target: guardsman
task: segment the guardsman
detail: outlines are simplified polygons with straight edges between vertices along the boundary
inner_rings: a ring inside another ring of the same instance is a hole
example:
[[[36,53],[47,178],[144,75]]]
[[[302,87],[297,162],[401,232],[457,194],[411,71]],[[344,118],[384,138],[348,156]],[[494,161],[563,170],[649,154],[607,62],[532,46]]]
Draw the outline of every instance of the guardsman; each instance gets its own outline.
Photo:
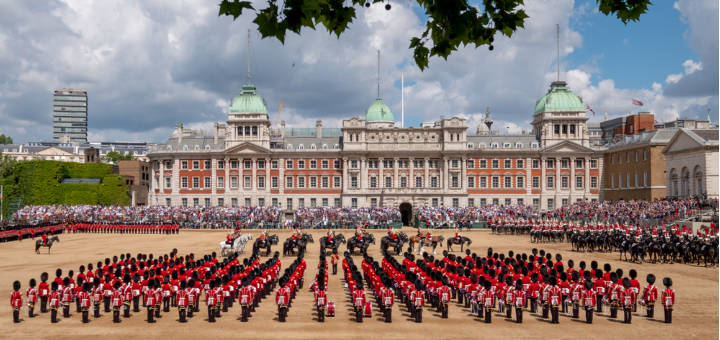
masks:
[[[278,307],[278,318],[280,322],[285,322],[285,319],[290,298],[290,289],[285,281],[281,279],[280,286],[281,286],[278,290],[276,294],[276,303]]]
[[[654,285],[655,281],[656,281],[656,277],[652,273],[647,275],[646,280],[648,284],[643,291],[643,297],[642,301],[645,306],[646,304],[647,317],[652,318],[654,315],[654,306],[656,299],[657,301],[658,293],[657,289]]]
[[[325,288],[324,277],[323,279],[324,274],[318,276],[318,286],[315,298],[316,298],[316,305],[318,316],[318,322],[324,322],[326,303],[327,305],[327,293]]]
[[[187,294],[187,317],[192,317],[196,303],[197,297],[195,286],[196,281],[195,280],[191,278],[188,282],[186,287],[185,290]]]
[[[69,277],[65,277],[63,281],[62,301],[63,309],[63,317],[67,318],[71,316],[70,313],[70,306],[72,299],[72,290]]]
[[[597,303],[597,297],[596,293],[593,289],[593,284],[591,280],[586,280],[584,283],[584,289],[582,292],[582,303],[584,308],[586,312],[586,323],[592,323],[593,314],[595,306]]]
[[[138,313],[140,312],[139,307],[140,303],[140,299],[142,294],[143,285],[140,281],[140,277],[137,273],[133,275],[132,292],[133,313]]]
[[[665,277],[663,280],[663,284],[666,288],[662,291],[661,300],[664,307],[664,317],[665,315],[664,323],[672,323],[672,315],[673,307],[675,303],[675,290],[671,288],[673,283],[671,278]]]
[[[551,323],[555,323],[555,324],[559,323],[559,309],[562,302],[562,293],[560,288],[557,283],[557,279],[553,275],[550,279],[550,287],[548,292],[549,294],[549,299],[551,310]]]
[[[333,249],[333,254],[331,255],[332,273],[334,275],[338,274],[337,273],[337,264],[339,260],[339,256],[337,250],[338,249]]]
[[[449,305],[452,295],[452,290],[448,284],[447,278],[443,278],[442,284],[437,290],[437,294],[439,299],[441,310],[442,318],[448,318],[449,309]]]
[[[415,321],[421,323],[422,321],[422,313],[423,307],[425,303],[425,293],[420,278],[415,283],[415,290],[412,291],[411,295],[411,299],[415,317]]]
[[[515,283],[515,289],[512,296],[514,305],[516,312],[516,323],[522,323],[523,312],[523,308],[526,304],[526,293],[523,289],[523,284],[521,280],[517,280]]]
[[[176,295],[176,304],[178,309],[179,317],[179,322],[184,323],[188,320],[186,320],[187,311],[189,304],[188,292],[186,291],[187,285],[185,280],[179,282],[179,289]]]
[[[530,313],[536,313],[537,309],[537,300],[540,296],[540,292],[541,288],[538,282],[538,273],[532,273],[530,277],[531,282],[528,293],[530,301]]]
[[[381,298],[383,306],[383,310],[385,318],[385,322],[392,322],[392,306],[394,303],[394,293],[392,288],[388,287],[387,288],[383,287],[385,289],[381,289]]]
[[[632,313],[634,305],[634,292],[630,284],[630,280],[627,278],[622,279],[622,285],[624,288],[622,296],[622,303],[624,314],[624,323],[631,324]]]
[[[50,292],[50,288],[47,282],[48,278],[48,272],[43,272],[40,277],[41,282],[38,287],[38,292],[40,297],[40,301],[41,313],[47,313],[47,305],[48,299]]]
[[[241,307],[241,321],[246,323],[250,314],[253,300],[252,295],[252,287],[246,280],[242,280],[241,287],[238,292],[238,302]]]
[[[147,309],[147,323],[155,323],[154,316],[154,309],[156,306],[156,298],[154,290],[155,288],[155,280],[150,279],[148,282],[148,289],[145,293],[144,297],[144,301]]]
[[[632,269],[631,268],[629,272],[630,280],[630,285],[633,292],[633,302],[634,300],[633,312],[636,312],[637,310],[638,297],[640,292],[640,282],[635,278],[637,278],[637,274],[636,270]]]
[[[29,287],[26,293],[28,309],[28,315],[30,318],[34,317],[34,308],[37,301],[38,292],[37,291],[35,287],[36,287],[36,281],[33,277],[29,282]]]
[[[51,316],[51,323],[55,323],[58,321],[57,316],[58,310],[60,306],[61,302],[61,296],[59,292],[59,286],[57,282],[53,281],[51,284],[51,291],[49,297],[48,297]]]
[[[580,274],[576,271],[572,271],[572,282],[570,290],[570,302],[572,305],[572,318],[579,318],[579,308],[580,306],[584,283],[580,279]],[[589,273],[587,274],[588,278],[589,278]]]
[[[89,323],[89,312],[91,305],[91,296],[89,292],[91,289],[91,284],[88,282],[84,282],[82,285],[82,291],[78,294],[77,298],[80,302],[80,309],[82,317],[82,323]]]
[[[610,276],[609,286],[607,286],[608,292],[608,299],[610,303],[610,318],[617,318],[617,310],[621,305],[622,300],[622,296],[624,289],[621,285],[617,284],[618,278],[617,274],[611,271]]]
[[[100,308],[102,300],[102,288],[100,284],[101,282],[101,278],[96,278],[93,282],[92,294],[93,308],[93,317],[98,318],[100,317]]]
[[[480,308],[484,309],[485,323],[491,323],[492,317],[492,313],[494,308],[495,302],[495,295],[492,289],[492,282],[487,279],[484,283],[484,291],[480,297],[481,304]]]
[[[121,281],[114,281],[114,289],[112,293],[111,300],[112,309],[113,313],[113,323],[120,323],[120,310],[123,304],[123,293],[121,289]]]
[[[10,298],[11,306],[13,310],[13,323],[20,323],[20,311],[22,304],[22,293],[20,292],[21,284],[18,280],[13,282],[13,291]]]
[[[124,305],[123,313],[123,317],[126,318],[130,317],[131,304],[133,297],[132,291],[133,289],[130,274],[126,273],[123,279],[124,284],[121,289],[123,296],[123,307]]]
[[[47,246],[48,237],[46,233],[43,233],[41,237],[42,241],[42,246]]]
[[[357,282],[354,290],[352,291],[353,305],[356,315],[356,322],[362,322],[363,316],[363,309],[365,305],[366,298],[362,283]]]
[[[166,275],[164,278],[163,284],[161,285],[162,299],[163,308],[163,312],[169,312],[170,305],[172,293],[170,282],[168,277]]]

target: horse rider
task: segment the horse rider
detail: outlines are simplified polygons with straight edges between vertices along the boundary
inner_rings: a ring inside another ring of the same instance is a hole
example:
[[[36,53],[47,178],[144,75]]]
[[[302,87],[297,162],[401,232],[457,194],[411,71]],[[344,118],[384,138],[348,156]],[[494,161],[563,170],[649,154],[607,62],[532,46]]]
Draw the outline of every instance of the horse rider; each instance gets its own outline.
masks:
[[[226,243],[231,246],[232,246],[233,242],[234,238],[233,240],[233,235],[230,233],[228,233],[226,237]]]
[[[417,236],[420,237],[421,237],[421,228],[419,224],[417,227]]]
[[[357,240],[361,242],[363,241],[363,230],[362,226],[358,226],[356,229],[356,234],[355,232],[356,238]]]
[[[47,244],[48,238],[47,233],[43,233],[41,237],[42,239],[42,246],[47,246]]]
[[[397,241],[398,237],[397,232],[391,227],[393,226],[389,226],[388,229],[388,235],[392,241]]]
[[[462,238],[462,234],[459,227],[458,226],[457,224],[455,227],[455,237],[458,241],[459,240]]]
[[[267,229],[264,229],[260,235],[259,237],[260,241],[264,241],[267,236],[268,236],[268,232]]]
[[[426,232],[425,241],[427,244],[431,244],[432,240],[432,235],[431,231]]]
[[[327,233],[327,242],[329,243],[333,243],[334,241],[334,231],[331,229],[329,229]]]

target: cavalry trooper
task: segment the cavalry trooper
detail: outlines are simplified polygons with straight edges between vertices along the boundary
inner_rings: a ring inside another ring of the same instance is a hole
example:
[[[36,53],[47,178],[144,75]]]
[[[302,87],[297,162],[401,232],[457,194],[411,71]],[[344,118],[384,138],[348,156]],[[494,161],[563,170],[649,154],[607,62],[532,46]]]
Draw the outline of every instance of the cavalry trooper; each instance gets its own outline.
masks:
[[[675,290],[671,288],[673,284],[672,278],[666,277],[663,280],[663,284],[666,288],[662,292],[661,301],[664,307],[664,312],[665,317],[664,322],[667,323],[672,323],[672,313],[673,307],[675,303]]]
[[[35,287],[36,287],[36,281],[33,277],[29,282],[29,287],[26,293],[28,309],[28,316],[31,318],[35,316],[34,313],[34,308],[37,301],[38,292]]]
[[[13,291],[10,298],[11,306],[13,310],[13,323],[20,323],[20,311],[22,304],[22,293],[20,292],[21,284],[18,280],[13,282]]]

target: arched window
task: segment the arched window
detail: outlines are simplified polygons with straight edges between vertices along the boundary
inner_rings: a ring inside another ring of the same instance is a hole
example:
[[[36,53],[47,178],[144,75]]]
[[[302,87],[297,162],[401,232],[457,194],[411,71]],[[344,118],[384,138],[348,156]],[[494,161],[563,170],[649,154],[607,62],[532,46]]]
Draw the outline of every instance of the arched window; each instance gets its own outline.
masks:
[[[291,144],[287,144],[286,148],[289,150],[292,150],[293,149],[293,145]]]
[[[188,146],[187,145],[183,145],[183,151],[188,151]]]
[[[298,150],[304,150],[304,146],[305,145],[301,144],[298,146]]]
[[[311,144],[310,149],[312,150],[316,150],[316,145],[315,144]]]
[[[194,148],[195,151],[199,151],[200,150],[200,146],[199,145],[195,145]]]
[[[205,150],[209,150],[207,151],[211,150],[211,149],[210,145],[205,145]]]

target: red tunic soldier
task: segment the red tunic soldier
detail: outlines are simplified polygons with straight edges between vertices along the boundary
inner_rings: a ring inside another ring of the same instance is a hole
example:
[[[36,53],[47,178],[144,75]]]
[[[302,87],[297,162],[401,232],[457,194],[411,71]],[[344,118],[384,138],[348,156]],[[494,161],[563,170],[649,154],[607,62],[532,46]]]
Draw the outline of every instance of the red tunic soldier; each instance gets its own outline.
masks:
[[[593,314],[595,306],[597,303],[597,297],[596,292],[592,289],[593,285],[592,281],[588,280],[584,282],[584,289],[582,292],[582,303],[585,309],[586,313],[586,323],[592,323]]]
[[[278,318],[280,322],[284,322],[287,314],[287,310],[290,298],[290,289],[283,280],[281,283],[281,288],[279,288],[276,294],[276,303],[278,307]]]
[[[385,322],[391,322],[392,318],[392,307],[394,303],[394,293],[392,289],[388,287],[388,288],[383,287],[381,291],[381,296],[383,311],[385,318]]]
[[[144,297],[144,301],[147,308],[147,323],[155,323],[154,316],[154,309],[157,303],[155,294],[154,290],[155,286],[155,280],[148,280],[148,289],[145,293]]]
[[[415,284],[414,290],[410,294],[410,302],[413,308],[416,323],[417,322],[422,322],[422,313],[423,307],[425,303],[425,297],[424,288],[418,279]]]
[[[51,284],[51,292],[48,299],[49,300],[49,304],[51,316],[51,322],[56,324],[57,320],[57,315],[61,302],[61,294],[58,292],[59,286],[57,282],[53,281]]]
[[[622,286],[624,287],[622,297],[622,305],[624,313],[624,323],[631,324],[632,313],[635,301],[634,300],[634,292],[631,287],[629,278],[624,278],[622,281]]]
[[[96,277],[93,282],[92,296],[93,306],[93,315],[96,319],[100,317],[100,308],[102,300],[102,294],[101,279]]]
[[[28,315],[30,318],[34,317],[34,308],[37,301],[38,292],[37,291],[35,287],[36,287],[36,282],[34,278],[29,280],[29,287],[26,293],[28,308]]]
[[[356,322],[362,322],[363,318],[363,309],[365,305],[366,299],[365,294],[362,283],[357,282],[355,289],[352,292],[352,297],[353,305],[356,315]]]
[[[179,314],[179,321],[184,323],[188,320],[186,320],[187,310],[189,305],[189,301],[186,283],[185,281],[180,281],[179,285],[179,289],[175,297],[178,310]]]
[[[13,291],[10,297],[11,306],[13,310],[13,323],[20,323],[20,311],[22,304],[22,294],[20,291],[21,285],[19,281],[13,281]]]
[[[671,278],[667,277],[663,279],[663,283],[666,288],[662,291],[661,300],[664,307],[664,313],[665,317],[664,322],[667,323],[672,323],[672,313],[673,307],[675,303],[675,290],[671,288],[673,283]]]
[[[557,279],[554,277],[550,277],[550,287],[548,291],[549,295],[549,301],[551,309],[551,313],[552,317],[551,323],[555,323],[555,324],[559,323],[559,309],[561,304],[562,298],[562,293],[560,288],[557,284]]]
[[[522,323],[523,308],[526,304],[526,294],[523,290],[523,285],[522,281],[518,280],[515,284],[515,289],[512,295],[513,302],[516,312],[516,317],[517,323]]]
[[[485,323],[491,323],[492,319],[492,314],[495,304],[495,295],[492,289],[492,282],[488,280],[484,281],[484,292],[480,296],[480,300],[482,304],[480,308],[484,310]]]
[[[67,318],[71,316],[70,313],[70,305],[72,301],[72,294],[73,296],[72,288],[70,284],[70,280],[67,276],[63,281],[62,301],[63,309],[63,317]]]
[[[252,288],[247,281],[242,281],[241,286],[238,292],[238,302],[241,307],[241,321],[246,322],[250,314],[252,305],[253,298],[252,293]]]
[[[643,291],[643,302],[646,306],[647,313],[647,317],[652,318],[654,315],[654,306],[656,299],[657,301],[658,293],[657,288],[653,285],[656,279],[653,274],[647,274],[646,281],[648,282],[648,286],[645,287]]]
[[[448,318],[449,308],[449,303],[451,299],[452,293],[452,289],[448,286],[448,282],[446,278],[443,278],[443,285],[437,289],[437,294],[439,299],[441,310],[442,318]]]
[[[123,304],[123,294],[121,288],[121,281],[115,281],[114,285],[114,289],[112,293],[111,300],[112,309],[113,313],[113,323],[120,323],[120,310]]]
[[[43,272],[40,277],[41,281],[38,287],[38,292],[40,297],[41,309],[41,313],[47,313],[47,305],[48,299],[50,292],[50,288],[47,282],[48,278],[48,272]]]
[[[78,294],[77,298],[80,303],[81,312],[82,316],[82,323],[89,323],[89,312],[91,305],[91,296],[89,292],[91,288],[90,282],[84,282],[82,285],[82,291]]]
[[[316,307],[318,315],[318,322],[324,322],[325,312],[327,301],[327,293],[326,291],[323,277],[324,275],[318,277],[318,285],[316,295]],[[322,268],[321,271],[322,274]]]

